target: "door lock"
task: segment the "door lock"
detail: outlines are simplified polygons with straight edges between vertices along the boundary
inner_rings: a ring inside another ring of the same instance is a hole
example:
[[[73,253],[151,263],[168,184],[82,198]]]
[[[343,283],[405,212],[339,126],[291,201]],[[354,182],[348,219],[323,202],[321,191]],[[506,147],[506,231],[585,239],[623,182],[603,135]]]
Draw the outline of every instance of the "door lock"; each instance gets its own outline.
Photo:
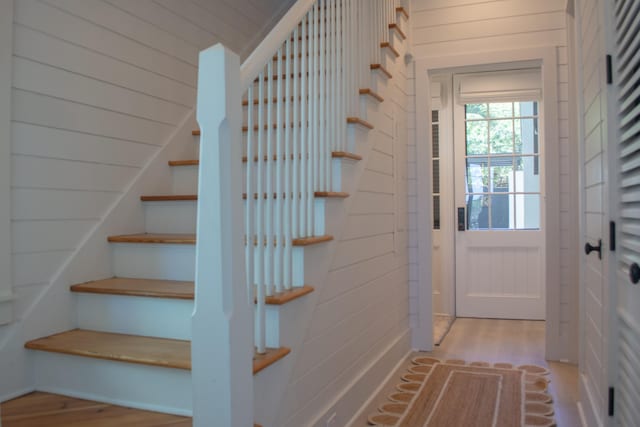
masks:
[[[466,209],[463,207],[459,207],[457,210],[457,217],[458,231],[465,231],[466,229]]]

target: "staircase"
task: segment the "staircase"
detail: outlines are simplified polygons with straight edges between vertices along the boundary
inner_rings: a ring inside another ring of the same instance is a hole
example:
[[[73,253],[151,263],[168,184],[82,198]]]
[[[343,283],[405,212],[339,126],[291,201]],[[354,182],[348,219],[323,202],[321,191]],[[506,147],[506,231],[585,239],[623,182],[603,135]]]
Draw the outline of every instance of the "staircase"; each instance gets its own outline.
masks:
[[[406,37],[404,27],[409,15],[393,0],[356,1],[346,0],[317,1],[250,85],[243,98],[243,152],[236,164],[242,165],[243,191],[237,197],[244,206],[247,296],[255,308],[255,352],[253,358],[253,376],[294,355],[289,347],[283,346],[284,323],[300,309],[296,304],[313,294],[315,283],[307,283],[309,276],[304,267],[313,247],[329,243],[334,237],[325,231],[341,200],[350,196],[342,187],[363,157],[357,151],[357,140],[366,141],[366,133],[375,127],[365,116],[370,105],[383,102],[384,81],[393,77],[385,65],[399,58],[397,47]],[[203,195],[200,158],[170,160],[172,194],[140,194],[145,214],[145,229],[136,234],[108,236],[112,252],[113,278],[71,285],[70,290],[76,297],[77,328],[27,342],[24,347],[33,350],[34,372],[39,390],[174,414],[193,415],[194,405],[191,346],[195,298],[200,298],[196,288],[196,248],[205,216],[198,222],[198,199]],[[348,24],[367,31],[346,36]],[[350,55],[359,58],[354,64],[339,63]],[[197,145],[202,133],[195,128],[192,133]],[[314,58],[323,58],[324,52],[334,52],[319,64]],[[201,301],[198,310],[206,309],[206,301]],[[348,9],[348,19],[338,19]],[[354,95],[341,97],[342,91]],[[364,25],[370,20],[379,25]]]

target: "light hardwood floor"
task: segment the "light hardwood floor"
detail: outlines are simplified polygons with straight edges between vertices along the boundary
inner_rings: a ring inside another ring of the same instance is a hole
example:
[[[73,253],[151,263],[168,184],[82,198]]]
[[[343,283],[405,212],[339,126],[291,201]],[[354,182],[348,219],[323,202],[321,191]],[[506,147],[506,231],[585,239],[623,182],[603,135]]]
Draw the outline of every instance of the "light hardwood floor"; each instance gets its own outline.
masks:
[[[547,362],[544,358],[545,323],[541,321],[499,320],[491,319],[456,319],[456,320],[440,346],[428,353],[413,353],[412,357],[418,354],[425,354],[444,359],[463,359],[467,361],[506,362],[517,364],[531,363],[547,367],[551,370],[550,392],[554,399],[555,419],[559,427],[577,427],[581,425],[576,403],[578,398],[578,366],[563,363]],[[367,426],[366,417],[375,410],[378,406],[387,401],[386,397],[400,381],[400,375],[407,370],[404,363],[350,427],[360,427]]]

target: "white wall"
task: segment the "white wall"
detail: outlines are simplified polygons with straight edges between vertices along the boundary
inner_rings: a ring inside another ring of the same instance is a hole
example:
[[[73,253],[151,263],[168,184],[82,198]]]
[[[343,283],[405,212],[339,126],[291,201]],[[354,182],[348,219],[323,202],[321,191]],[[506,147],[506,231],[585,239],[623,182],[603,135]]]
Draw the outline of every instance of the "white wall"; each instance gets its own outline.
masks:
[[[195,107],[199,51],[221,40],[246,56],[294,0],[265,2],[201,0],[17,0],[14,9],[11,108],[11,213],[13,288],[16,295],[14,327],[0,328],[0,350],[7,344],[21,326],[30,309],[67,264],[73,254],[99,224],[161,147],[167,143]],[[106,261],[87,260],[82,276],[86,281],[111,274],[102,267]],[[58,308],[59,315],[73,321],[64,304]],[[93,264],[101,264],[94,268],[96,277],[90,276]],[[132,220],[130,229],[140,223]],[[1,396],[10,392],[3,388]]]
[[[394,77],[377,90],[386,100],[369,112],[368,120],[375,125],[365,146],[364,170],[355,191],[346,202],[347,219],[336,243],[330,270],[314,311],[282,405],[279,425],[290,427],[306,425],[325,426],[326,419],[336,412],[336,426],[344,425],[409,349],[408,287],[407,180],[407,89],[406,67],[401,57],[387,67]],[[403,53],[407,45],[397,47]]]
[[[559,238],[561,271],[558,282],[549,286],[560,286],[561,304],[561,321],[559,334],[564,348],[560,349],[561,358],[577,361],[577,347],[571,337],[576,335],[578,326],[575,294],[577,287],[577,270],[575,233],[577,205],[577,181],[569,159],[575,159],[576,145],[569,138],[568,63],[565,9],[565,2],[554,0],[544,0],[533,2],[525,0],[497,0],[491,1],[469,0],[412,0],[411,5],[413,36],[412,52],[415,58],[432,57],[497,50],[544,46],[556,46],[558,61],[558,123],[560,132],[560,165],[561,233]],[[417,257],[416,242],[412,243],[411,251],[414,263],[410,266],[412,294],[411,302],[412,324],[416,322],[417,304]],[[410,230],[417,230],[416,193],[409,193]],[[415,178],[415,146],[410,146],[409,159],[409,174]],[[410,119],[409,144],[415,143],[415,120],[421,120],[413,115]],[[409,107],[415,112],[415,100],[413,96],[409,98]],[[416,186],[410,180],[410,189]],[[413,81],[409,87],[416,87]]]
[[[580,404],[588,426],[604,425],[606,415],[608,379],[607,375],[609,322],[608,317],[609,310],[614,310],[615,304],[609,302],[609,281],[606,267],[608,258],[606,234],[609,209],[607,205],[607,163],[606,150],[607,90],[605,84],[605,45],[604,8],[611,6],[606,2],[595,0],[581,0],[576,2],[576,39],[577,51],[576,60],[579,76],[577,89],[581,102],[579,111],[580,119],[580,143],[582,210],[581,239],[594,245],[602,237],[604,241],[604,260],[599,260],[595,253],[583,257],[581,276],[581,290],[580,377]]]
[[[0,270],[2,274],[0,278],[0,326],[13,321],[13,300],[11,262],[11,133],[11,63],[13,43],[13,30],[12,26],[13,6],[13,0],[2,0],[0,4],[0,200],[3,200],[0,204]]]

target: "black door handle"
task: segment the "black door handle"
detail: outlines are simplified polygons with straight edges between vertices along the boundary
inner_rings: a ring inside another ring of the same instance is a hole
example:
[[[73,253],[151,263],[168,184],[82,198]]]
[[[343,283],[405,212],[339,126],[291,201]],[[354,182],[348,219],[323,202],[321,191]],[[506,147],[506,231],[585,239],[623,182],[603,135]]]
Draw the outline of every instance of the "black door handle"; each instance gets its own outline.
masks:
[[[632,284],[637,284],[640,280],[640,266],[636,263],[635,262],[630,265],[629,272],[630,282],[631,280]]]
[[[591,245],[590,243],[586,243],[585,246],[585,252],[588,256],[592,251],[597,251],[598,253],[598,258],[601,259],[602,257],[602,251],[601,253],[602,245],[602,241],[600,238],[598,241],[598,245],[596,246]]]
[[[466,229],[466,209],[463,207],[458,207],[457,210],[457,225],[458,231],[465,231]]]

